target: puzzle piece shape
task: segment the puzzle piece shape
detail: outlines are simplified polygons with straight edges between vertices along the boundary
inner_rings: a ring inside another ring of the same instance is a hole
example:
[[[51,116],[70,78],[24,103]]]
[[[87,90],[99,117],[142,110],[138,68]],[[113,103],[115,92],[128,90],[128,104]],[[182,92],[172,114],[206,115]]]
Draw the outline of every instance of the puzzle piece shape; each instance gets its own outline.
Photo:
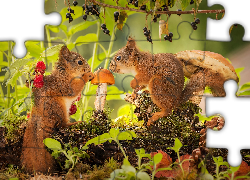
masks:
[[[247,4],[249,4],[249,0],[242,0],[238,2],[231,0],[209,0],[208,2],[208,6],[211,6],[215,4],[220,4],[224,6],[225,8],[225,12],[224,17],[220,20],[215,20],[208,18],[207,21],[207,32],[206,39],[214,40],[219,41],[230,41],[229,29],[234,23],[241,24],[245,29],[245,34],[243,38],[244,41],[250,41],[250,25],[247,20],[242,17],[249,17],[249,12]]]
[[[48,15],[44,14],[44,0],[35,1],[29,0],[22,1],[14,0],[12,2],[13,6],[11,6],[11,10],[5,11],[0,11],[0,16],[6,18],[2,18],[2,25],[4,25],[8,22],[13,22],[12,24],[8,23],[8,27],[4,26],[1,28],[0,41],[15,41],[15,45],[13,53],[18,58],[23,58],[26,54],[26,50],[24,44],[25,41],[30,40],[44,40],[44,33],[43,29],[45,24],[59,25],[61,20],[61,16],[57,13],[52,13]],[[0,2],[2,7],[9,7],[10,2],[2,0]],[[28,5],[24,8],[20,8],[24,6],[22,5]],[[14,12],[15,16],[12,15]],[[30,6],[31,8],[26,8]]]
[[[228,156],[228,161],[231,166],[240,166],[242,159],[240,153],[240,149],[250,149],[250,145],[248,145],[249,125],[250,125],[248,117],[249,111],[250,102],[248,98],[234,97],[237,90],[237,84],[234,80],[230,80],[225,82],[224,87],[226,91],[226,98],[222,97],[218,98],[206,98],[207,107],[206,108],[207,116],[213,115],[217,113],[221,113],[225,119],[225,124],[222,130],[215,132],[208,128],[207,135],[207,147],[216,148],[228,148],[229,151]],[[235,130],[239,130],[238,134],[234,134]]]

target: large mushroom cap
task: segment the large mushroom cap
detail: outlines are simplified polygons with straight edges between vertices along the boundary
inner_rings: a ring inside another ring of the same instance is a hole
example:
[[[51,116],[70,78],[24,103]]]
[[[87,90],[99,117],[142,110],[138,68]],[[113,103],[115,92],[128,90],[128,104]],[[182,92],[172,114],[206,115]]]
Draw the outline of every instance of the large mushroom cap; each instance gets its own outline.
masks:
[[[103,83],[107,83],[108,85],[112,85],[116,82],[115,81],[113,74],[107,69],[99,68],[98,70],[94,72],[94,77],[91,81],[91,84],[98,85],[96,84]]]
[[[232,79],[238,82],[239,80],[234,68],[227,59],[222,56],[222,55],[212,52],[208,51],[192,50],[185,50],[187,51],[183,51],[176,53],[176,57],[180,60],[181,60],[184,65],[184,72],[185,76],[189,78],[193,74],[196,69],[200,67],[205,69],[209,69],[213,72],[222,74],[222,75],[225,79],[226,80]]]

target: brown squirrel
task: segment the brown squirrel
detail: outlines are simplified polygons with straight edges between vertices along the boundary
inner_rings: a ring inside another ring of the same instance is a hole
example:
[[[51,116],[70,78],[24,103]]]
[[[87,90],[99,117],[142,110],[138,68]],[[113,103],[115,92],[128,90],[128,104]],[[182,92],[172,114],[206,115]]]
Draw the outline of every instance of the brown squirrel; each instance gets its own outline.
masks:
[[[76,123],[69,123],[69,110],[72,103],[76,99],[83,89],[86,82],[87,82],[93,78],[93,74],[90,67],[85,59],[80,54],[71,51],[64,45],[59,52],[59,59],[56,65],[56,67],[50,75],[44,77],[44,84],[42,88],[33,88],[34,100],[34,106],[32,107],[31,116],[28,121],[27,127],[24,134],[21,160],[22,164],[29,173],[40,172],[45,174],[54,170],[54,160],[50,153],[46,149],[43,140],[49,137],[55,128],[67,127]]]
[[[233,68],[225,58],[219,54],[206,51],[182,52],[175,54],[168,53],[152,54],[148,52],[140,51],[137,47],[134,38],[129,38],[125,47],[121,48],[114,57],[110,64],[109,69],[114,72],[122,74],[131,73],[134,75],[134,79],[131,81],[130,85],[134,91],[131,96],[133,96],[140,90],[148,86],[151,97],[153,101],[162,111],[154,113],[147,123],[149,125],[160,118],[168,116],[172,111],[182,103],[188,100],[195,102],[198,98],[198,105],[203,94],[205,87],[208,86],[212,88],[213,95],[218,96],[225,96],[223,85],[226,79],[232,79],[239,80]],[[201,61],[197,62],[195,58],[187,57],[187,53],[198,53]],[[204,52],[219,61],[212,61],[211,59],[203,61],[204,56]],[[188,76],[190,79],[184,88],[184,76]]]

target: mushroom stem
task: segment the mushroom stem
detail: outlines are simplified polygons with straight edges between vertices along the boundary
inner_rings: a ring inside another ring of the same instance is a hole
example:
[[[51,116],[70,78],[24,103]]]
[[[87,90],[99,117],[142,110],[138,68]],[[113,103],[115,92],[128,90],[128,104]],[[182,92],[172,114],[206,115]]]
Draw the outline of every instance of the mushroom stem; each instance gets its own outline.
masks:
[[[107,88],[107,83],[99,83],[98,86],[96,93],[96,97],[94,105],[95,105],[95,109],[98,111],[102,111],[104,110],[105,100],[106,102]]]

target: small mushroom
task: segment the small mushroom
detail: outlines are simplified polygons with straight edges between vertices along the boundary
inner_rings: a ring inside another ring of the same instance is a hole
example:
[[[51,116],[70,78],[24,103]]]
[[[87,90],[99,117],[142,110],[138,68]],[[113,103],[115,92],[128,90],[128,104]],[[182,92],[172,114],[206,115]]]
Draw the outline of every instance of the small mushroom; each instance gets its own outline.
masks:
[[[96,93],[96,99],[94,105],[95,103],[95,109],[98,111],[103,111],[106,99],[107,91],[107,85],[112,85],[116,82],[115,81],[113,74],[107,69],[100,68],[94,73],[94,77],[91,81],[91,84],[95,85],[99,85],[98,86]]]

